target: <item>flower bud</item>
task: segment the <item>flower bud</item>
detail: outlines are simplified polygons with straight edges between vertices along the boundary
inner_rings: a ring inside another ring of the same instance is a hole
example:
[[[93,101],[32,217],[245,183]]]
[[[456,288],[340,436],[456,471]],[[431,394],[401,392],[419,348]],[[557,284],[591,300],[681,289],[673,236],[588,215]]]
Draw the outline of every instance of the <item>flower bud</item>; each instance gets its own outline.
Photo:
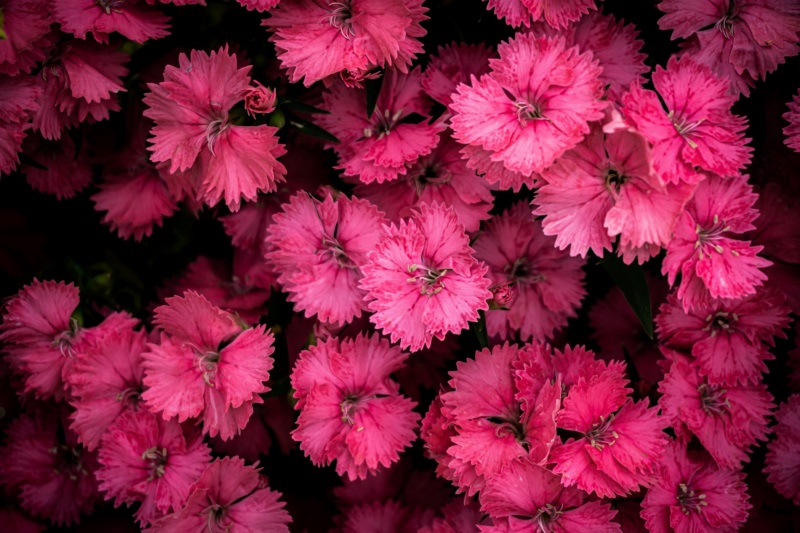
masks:
[[[515,302],[517,295],[517,290],[512,283],[501,283],[492,286],[488,289],[492,292],[492,299],[488,302],[491,310],[506,310]]]
[[[276,96],[275,91],[262,85],[258,82],[254,81],[255,86],[252,86],[247,89],[244,96],[245,105],[245,109],[250,116],[257,114],[265,114],[270,113],[275,110]]]

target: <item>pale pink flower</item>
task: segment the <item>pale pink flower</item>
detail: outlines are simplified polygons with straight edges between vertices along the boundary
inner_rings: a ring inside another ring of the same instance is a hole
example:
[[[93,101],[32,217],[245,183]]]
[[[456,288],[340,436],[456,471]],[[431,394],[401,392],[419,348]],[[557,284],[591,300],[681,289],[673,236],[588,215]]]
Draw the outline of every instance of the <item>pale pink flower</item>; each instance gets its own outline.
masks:
[[[428,64],[423,74],[421,84],[427,94],[434,100],[448,107],[452,100],[452,94],[456,92],[456,87],[461,83],[468,83],[473,75],[479,77],[489,71],[489,60],[494,51],[482,44],[476,45],[454,42],[444,46],[440,46],[435,54],[430,55]]]
[[[451,123],[456,141],[490,151],[490,161],[502,162],[506,169],[526,175],[541,172],[565,152],[576,145],[589,131],[589,121],[600,119],[606,103],[599,100],[603,89],[599,77],[601,70],[591,53],[580,53],[577,47],[568,48],[564,39],[552,39],[548,37],[536,37],[532,34],[519,34],[514,38],[498,46],[499,59],[490,60],[491,72],[478,79],[473,76],[470,86],[464,84],[458,85],[458,94],[453,95]]]
[[[336,461],[336,472],[351,479],[362,479],[382,466],[387,467],[399,459],[399,453],[413,442],[419,415],[412,411],[416,404],[400,394],[398,384],[390,378],[390,374],[402,366],[407,354],[378,336],[365,337],[359,334],[356,338],[339,341],[335,336],[302,352],[291,377],[300,416],[292,436],[315,465],[327,465]]]
[[[4,0],[2,3],[4,39],[0,39],[0,73],[16,76],[21,73],[29,73],[40,62],[45,59],[48,47],[52,44],[54,38],[50,31],[52,20],[49,0]]]
[[[539,222],[533,218],[525,202],[519,202],[503,213],[492,217],[475,243],[476,257],[486,263],[489,268],[489,276],[493,284],[512,283],[518,295],[508,310],[488,311],[486,315],[487,330],[490,336],[496,336],[503,339],[518,337],[522,340],[550,338],[556,330],[565,326],[568,318],[574,317],[585,293],[583,285],[583,260],[571,257],[554,246],[554,239],[544,235]]]
[[[738,175],[727,179],[711,174],[701,182],[679,218],[662,265],[662,273],[667,275],[671,287],[680,273],[681,279],[677,295],[686,311],[701,306],[709,306],[716,299],[736,299],[755,294],[757,289],[768,277],[760,270],[769,266],[771,262],[757,255],[764,246],[751,246],[749,241],[741,240],[738,235],[755,228],[752,223],[759,213],[752,207],[758,197],[747,182],[747,176]]]
[[[58,199],[72,198],[91,183],[92,177],[92,170],[90,162],[85,150],[78,151],[71,137],[66,135],[55,141],[44,140],[38,135],[34,134],[26,138],[23,144],[23,150],[26,156],[37,163],[41,169],[33,165],[25,164],[21,165],[20,170],[25,176],[32,188],[41,192],[54,195]]]
[[[232,315],[212,305],[207,299],[193,291],[188,291],[181,297],[166,298],[166,304],[156,308],[154,323],[162,329],[160,344],[148,344],[148,351],[143,354],[145,372],[144,383],[149,388],[141,395],[152,411],[161,413],[167,419],[177,415],[179,422],[203,415],[203,431],[213,437],[219,433],[224,440],[231,438],[245,427],[253,411],[253,404],[264,402],[259,395],[270,390],[265,384],[273,365],[273,335],[262,325],[243,330],[240,322]]]
[[[341,195],[334,199],[329,193],[321,201],[305,192],[300,192],[283,205],[283,211],[275,215],[267,231],[266,244],[271,251],[266,256],[275,272],[279,273],[278,282],[289,295],[288,300],[294,303],[296,311],[304,311],[307,318],[316,315],[323,322],[347,323],[360,316],[363,309],[365,292],[358,287],[369,251],[374,249],[385,221],[383,214],[368,201]]]
[[[269,40],[274,42],[282,67],[287,70],[292,83],[302,81],[307,88],[315,82],[337,74],[359,77],[376,67],[395,67],[405,74],[416,55],[422,52],[422,46],[418,39],[427,34],[419,23],[428,19],[421,0],[346,0],[330,3],[324,0],[283,0],[263,23],[272,33]]]
[[[695,182],[703,178],[696,168],[726,176],[735,175],[751,161],[752,148],[745,145],[751,140],[743,135],[748,120],[731,112],[735,98],[728,94],[728,79],[716,77],[710,69],[687,56],[679,59],[672,55],[665,70],[658,66],[652,76],[655,92],[634,84],[628,93],[622,97],[623,112],[652,145],[653,155],[653,168],[666,183]]]
[[[773,428],[776,436],[767,446],[766,465],[764,472],[768,474],[768,480],[775,485],[776,490],[782,495],[792,500],[795,505],[800,505],[800,395],[795,394],[790,396],[787,402],[782,404],[775,414],[777,425]]]
[[[716,465],[711,457],[705,452],[687,451],[687,446],[679,441],[668,445],[657,462],[658,473],[655,483],[648,490],[642,502],[641,516],[645,519],[648,530],[653,533],[670,533],[675,531],[716,532],[735,532],[745,523],[751,506],[744,481],[744,474],[735,470],[727,470]]]
[[[487,300],[491,298],[490,281],[486,276],[487,267],[475,259],[463,226],[452,208],[437,203],[430,206],[423,203],[408,219],[384,228],[384,232],[373,250],[368,255],[369,263],[362,267],[363,277],[359,286],[366,291],[367,309],[373,312],[369,320],[402,347],[414,351],[430,346],[433,338],[443,339],[448,332],[456,334],[478,319],[479,311],[488,309]]]
[[[782,115],[783,119],[787,121],[789,125],[783,128],[783,132],[786,137],[784,144],[797,152],[800,152],[800,90],[798,90],[798,94],[794,95],[793,100],[787,104],[787,111]]]
[[[245,97],[250,83],[249,66],[237,70],[237,59],[225,46],[210,55],[202,51],[193,50],[188,58],[184,53],[179,56],[179,66],[167,65],[162,83],[148,85],[150,91],[143,99],[149,108],[143,113],[155,122],[151,139],[151,161],[158,163],[168,163],[169,173],[183,172],[191,169],[197,173],[200,186],[198,193],[206,204],[213,206],[222,199],[232,211],[238,210],[242,200],[255,200],[259,191],[274,192],[278,182],[284,181],[285,167],[276,158],[287,152],[275,136],[277,129],[268,125],[242,126],[231,123],[230,110]]]
[[[120,1],[116,0],[60,0],[52,4],[53,17],[61,26],[61,30],[83,40],[89,34],[100,43],[108,43],[109,34],[116,32],[133,41],[143,43],[148,40],[161,38],[169,35],[168,26],[168,17],[156,8],[143,5],[137,0]]]
[[[175,419],[167,420],[144,410],[138,412],[126,411],[113,423],[103,438],[98,454],[98,460],[101,466],[95,474],[106,500],[114,500],[115,507],[141,502],[135,514],[137,522],[143,525],[149,524],[172,510],[180,510],[188,498],[190,486],[198,480],[210,461],[210,449],[204,444],[199,430],[182,427]]]
[[[186,505],[179,511],[163,518],[154,523],[150,531],[154,533],[221,533],[240,530],[255,533],[289,533],[288,525],[293,520],[284,508],[286,504],[278,500],[282,493],[271,490],[255,466],[246,466],[243,460],[237,457],[217,459],[211,463],[192,487]]]

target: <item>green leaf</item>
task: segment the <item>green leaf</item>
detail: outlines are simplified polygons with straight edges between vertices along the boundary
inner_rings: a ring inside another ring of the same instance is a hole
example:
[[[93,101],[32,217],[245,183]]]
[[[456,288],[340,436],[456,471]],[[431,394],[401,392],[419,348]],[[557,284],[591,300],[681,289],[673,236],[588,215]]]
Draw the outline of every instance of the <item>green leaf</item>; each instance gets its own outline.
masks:
[[[382,84],[383,76],[381,76],[376,79],[366,79],[365,84],[366,100],[367,118],[370,119],[375,109]]]
[[[7,35],[5,31],[4,30],[4,15],[2,11],[0,9],[0,40],[2,40],[7,39]]]
[[[330,142],[339,143],[339,139],[324,129],[310,122],[292,116],[292,117],[288,119],[288,123],[302,132],[310,136],[322,139]]]
[[[329,114],[329,111],[301,102],[288,100],[280,104],[279,103],[280,107],[293,111],[314,114]]]
[[[475,334],[479,343],[479,344],[482,349],[488,347],[488,336],[486,326],[485,315],[484,311],[480,310],[479,313],[479,318],[477,322],[471,322],[470,326],[472,330]]]
[[[649,291],[643,269],[637,264],[625,265],[618,256],[610,254],[599,262],[611,277],[622,292],[641,324],[645,332],[650,339],[654,339],[653,323]]]

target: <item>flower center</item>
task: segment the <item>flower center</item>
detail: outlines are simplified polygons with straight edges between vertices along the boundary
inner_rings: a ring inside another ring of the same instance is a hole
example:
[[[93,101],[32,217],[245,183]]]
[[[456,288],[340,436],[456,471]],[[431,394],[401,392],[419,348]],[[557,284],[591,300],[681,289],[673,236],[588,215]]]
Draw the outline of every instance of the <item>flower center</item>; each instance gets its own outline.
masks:
[[[409,273],[417,273],[416,275],[407,279],[407,282],[412,283],[421,282],[420,294],[430,297],[437,294],[443,290],[445,284],[442,279],[450,269],[432,269],[420,264],[410,264],[407,268]]]
[[[620,174],[618,170],[612,168],[608,168],[606,172],[605,177],[605,183],[608,190],[617,193],[619,193],[622,186],[628,179],[626,176]]]
[[[694,122],[690,122],[679,114],[675,114],[675,111],[670,111],[668,115],[678,133],[685,138],[686,142],[693,148],[697,148],[697,145],[689,136],[699,125],[703,123],[705,119],[701,119]]]
[[[402,109],[397,111],[392,115],[388,110],[381,112],[376,108],[372,116],[374,117],[372,125],[364,129],[363,133],[365,137],[369,138],[377,134],[377,138],[379,139],[391,132],[393,128],[398,122],[402,115],[403,111]]]
[[[96,5],[100,7],[108,16],[113,11],[117,13],[121,12],[120,6],[125,3],[125,0],[95,0]]]
[[[714,242],[722,237],[724,233],[730,230],[730,226],[725,223],[718,215],[714,215],[712,227],[704,228],[698,223],[696,226],[697,241],[695,243],[694,248],[696,249],[703,245],[709,244],[717,253],[723,253],[724,249],[721,245],[714,243]],[[731,250],[732,255],[738,255],[735,250]]]
[[[139,404],[141,401],[141,394],[142,392],[140,388],[135,388],[131,387],[124,390],[119,393],[115,396],[116,401],[123,403],[127,405],[134,410],[138,409]]]
[[[534,523],[538,526],[538,530],[542,533],[550,533],[555,531],[553,525],[558,518],[563,514],[561,507],[557,508],[553,505],[548,503],[543,507],[539,508],[537,514],[533,517]]]
[[[222,506],[216,503],[212,503],[206,510],[207,516],[207,529],[209,533],[217,533],[228,532],[230,528],[225,523],[225,519],[226,509]]]
[[[330,11],[329,20],[330,25],[335,28],[338,29],[343,37],[348,40],[356,35],[356,34],[352,21],[353,14],[349,0],[345,0],[338,2],[330,2],[329,7],[333,9]]]
[[[734,322],[738,321],[739,317],[736,313],[731,313],[720,311],[715,314],[710,314],[705,318],[707,325],[704,330],[710,331],[710,336],[714,337],[720,330],[724,331],[728,331]]]
[[[496,437],[501,438],[505,435],[512,435],[517,442],[528,451],[530,444],[527,440],[524,427],[520,420],[518,411],[511,419],[496,417],[490,417],[486,420],[496,425]]]
[[[535,120],[546,120],[543,115],[540,107],[523,100],[518,100],[514,102],[517,118],[521,125],[524,126],[530,121]]]
[[[730,403],[725,397],[726,389],[722,389],[716,386],[700,384],[697,389],[700,394],[700,399],[701,405],[706,414],[712,415],[717,415],[722,414],[725,409],[730,407]]]
[[[433,164],[428,164],[420,167],[418,172],[412,175],[411,180],[415,188],[417,196],[421,196],[422,192],[426,186],[431,185],[436,186],[448,184],[452,179],[452,174],[448,172],[441,173],[437,165]]]
[[[531,266],[529,260],[525,257],[520,257],[512,263],[506,266],[504,270],[508,277],[511,281],[533,283],[544,281],[546,278],[544,275],[536,273],[534,269]]]
[[[601,416],[600,421],[593,424],[591,430],[586,435],[586,437],[589,441],[591,446],[595,447],[596,449],[601,450],[606,446],[613,445],[619,437],[618,433],[613,430],[609,430],[610,426],[614,419],[614,414],[611,414],[607,419]]]
[[[355,395],[350,395],[345,397],[345,398],[340,405],[340,409],[342,414],[342,421],[352,426],[354,422],[353,417],[358,407],[359,399]]]
[[[721,32],[726,39],[730,39],[734,34],[734,22],[736,18],[735,11],[736,6],[735,1],[731,1],[727,12],[715,24],[715,28]]]
[[[77,320],[70,318],[69,329],[57,335],[51,344],[52,347],[58,349],[62,355],[72,357],[74,353],[72,348],[72,344],[80,329]]]
[[[323,249],[317,252],[323,257],[328,254],[330,254],[333,260],[342,268],[357,269],[357,266],[348,256],[342,245],[335,238],[331,238],[327,236],[323,236],[321,242]]]
[[[207,126],[205,134],[208,148],[212,155],[215,155],[214,150],[214,145],[218,137],[227,129],[228,125],[227,114],[226,116],[217,118],[211,121]],[[213,102],[212,106],[216,105]]]
[[[221,357],[219,352],[213,351],[209,351],[199,355],[198,360],[198,366],[203,374],[203,379],[206,385],[213,387],[215,379],[217,368]]]
[[[150,472],[147,480],[151,481],[157,478],[164,476],[167,462],[167,456],[168,452],[165,447],[160,450],[156,447],[151,447],[142,454],[142,459],[148,463],[149,470]]]
[[[701,493],[697,493],[693,490],[690,490],[686,484],[682,483],[678,487],[677,501],[682,512],[687,515],[691,512],[700,512],[704,506],[708,505],[706,501],[706,495]]]
[[[58,445],[48,450],[51,454],[56,456],[56,460],[54,469],[57,474],[66,474],[70,480],[75,481],[81,476],[89,474],[82,464],[82,454],[80,450],[66,445]]]

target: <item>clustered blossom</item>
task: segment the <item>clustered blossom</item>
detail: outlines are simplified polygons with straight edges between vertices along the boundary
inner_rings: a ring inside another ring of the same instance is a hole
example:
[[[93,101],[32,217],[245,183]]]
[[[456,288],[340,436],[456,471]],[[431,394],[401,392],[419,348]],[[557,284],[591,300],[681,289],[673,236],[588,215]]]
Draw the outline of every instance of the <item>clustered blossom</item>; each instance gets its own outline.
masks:
[[[662,0],[637,4],[591,0],[58,0],[0,0],[0,271],[6,293],[0,295],[0,528],[20,532],[69,528],[191,533],[326,531],[349,533],[570,533],[789,531],[800,493],[800,214],[794,167],[800,147],[800,92],[790,82],[800,54],[800,3],[796,0]]]

